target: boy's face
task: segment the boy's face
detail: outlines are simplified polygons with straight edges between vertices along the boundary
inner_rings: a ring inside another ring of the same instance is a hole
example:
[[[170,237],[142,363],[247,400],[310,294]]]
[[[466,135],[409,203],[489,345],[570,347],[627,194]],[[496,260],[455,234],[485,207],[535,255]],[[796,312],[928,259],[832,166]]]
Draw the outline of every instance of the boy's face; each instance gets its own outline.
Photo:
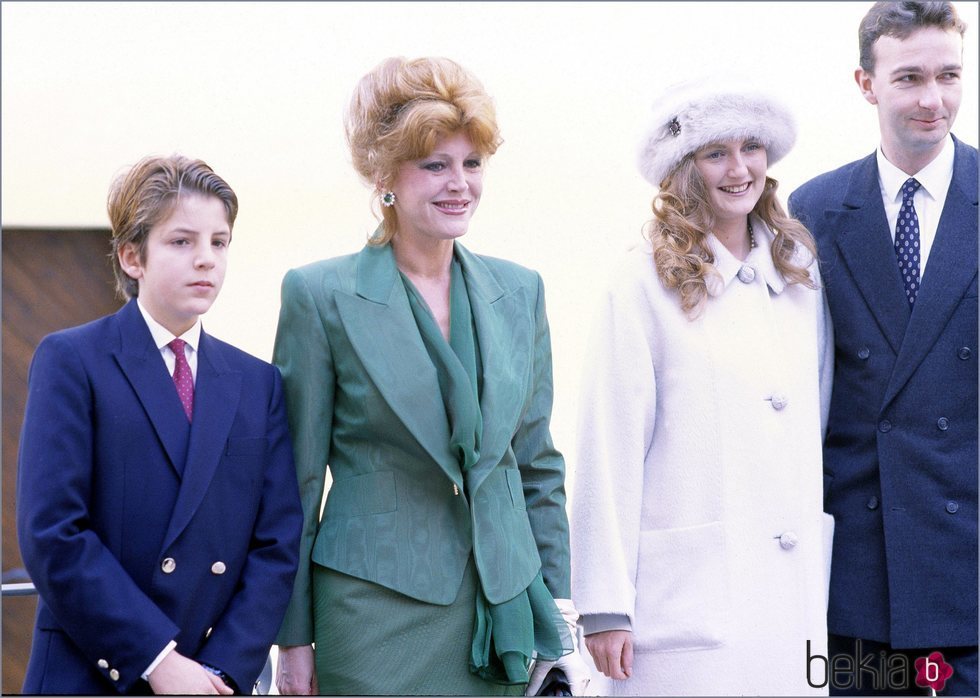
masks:
[[[122,269],[130,276],[138,281],[140,301],[153,318],[176,336],[180,336],[194,324],[199,316],[208,310],[216,298],[224,280],[231,234],[224,205],[217,197],[192,194],[181,196],[170,216],[153,226],[147,236],[144,261],[140,260],[136,247],[131,244],[124,245],[118,253]]]

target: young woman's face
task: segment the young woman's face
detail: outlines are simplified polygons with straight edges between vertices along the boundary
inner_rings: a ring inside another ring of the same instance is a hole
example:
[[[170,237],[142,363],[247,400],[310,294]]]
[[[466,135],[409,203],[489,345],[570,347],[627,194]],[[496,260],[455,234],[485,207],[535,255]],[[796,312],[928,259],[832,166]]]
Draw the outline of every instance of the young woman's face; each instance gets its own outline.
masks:
[[[720,223],[747,216],[753,209],[764,191],[768,159],[765,147],[756,139],[726,141],[710,144],[696,152],[694,162],[705,184],[715,219]]]
[[[426,158],[402,163],[391,189],[396,195],[395,208],[398,218],[398,236],[419,236],[436,240],[456,239],[467,232],[469,223],[478,206],[482,192],[484,156],[477,152],[468,136],[462,131],[438,140],[433,151]]]

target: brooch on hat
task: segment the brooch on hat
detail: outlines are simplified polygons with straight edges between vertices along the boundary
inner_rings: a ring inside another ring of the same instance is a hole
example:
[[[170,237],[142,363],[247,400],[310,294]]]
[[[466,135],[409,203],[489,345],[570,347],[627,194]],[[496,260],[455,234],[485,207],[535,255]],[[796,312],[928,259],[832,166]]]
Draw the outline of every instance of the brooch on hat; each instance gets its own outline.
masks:
[[[676,116],[669,121],[667,125],[671,135],[675,137],[679,135],[681,131],[681,126]]]

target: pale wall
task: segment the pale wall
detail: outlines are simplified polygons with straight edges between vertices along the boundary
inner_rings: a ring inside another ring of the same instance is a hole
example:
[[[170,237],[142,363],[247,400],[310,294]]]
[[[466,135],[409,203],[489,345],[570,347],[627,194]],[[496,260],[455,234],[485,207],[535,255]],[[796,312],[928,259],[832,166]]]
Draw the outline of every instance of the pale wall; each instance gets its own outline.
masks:
[[[2,4],[2,225],[106,225],[105,195],[112,176],[145,154],[180,152],[205,159],[237,189],[241,202],[230,269],[222,296],[205,319],[207,330],[262,357],[271,357],[281,276],[290,266],[357,250],[375,224],[368,207],[369,195],[351,168],[342,135],[341,116],[355,81],[387,55],[447,55],[475,72],[495,98],[505,143],[489,165],[484,200],[465,243],[475,251],[506,257],[542,271],[546,284],[553,332],[557,402],[554,420],[555,440],[574,462],[574,416],[587,327],[609,263],[639,236],[653,192],[634,168],[634,142],[653,96],[666,85],[696,74],[735,68],[768,82],[795,110],[800,126],[798,146],[774,171],[785,195],[811,176],[869,153],[878,144],[875,113],[853,85],[857,24],[870,3],[763,2],[759,3],[99,3]],[[977,4],[957,5],[969,25],[965,53],[964,98],[956,133],[977,145]]]

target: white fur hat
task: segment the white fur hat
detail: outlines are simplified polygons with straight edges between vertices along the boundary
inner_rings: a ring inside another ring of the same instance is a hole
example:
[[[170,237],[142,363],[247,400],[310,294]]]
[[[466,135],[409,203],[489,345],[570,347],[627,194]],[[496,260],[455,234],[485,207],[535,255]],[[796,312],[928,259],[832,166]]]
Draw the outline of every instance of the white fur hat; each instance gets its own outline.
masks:
[[[658,98],[654,105],[652,119],[640,144],[638,162],[642,175],[656,187],[689,154],[710,143],[751,137],[760,139],[766,149],[770,167],[788,153],[796,139],[795,121],[787,107],[763,91],[731,79],[708,79],[686,82],[672,86]]]

